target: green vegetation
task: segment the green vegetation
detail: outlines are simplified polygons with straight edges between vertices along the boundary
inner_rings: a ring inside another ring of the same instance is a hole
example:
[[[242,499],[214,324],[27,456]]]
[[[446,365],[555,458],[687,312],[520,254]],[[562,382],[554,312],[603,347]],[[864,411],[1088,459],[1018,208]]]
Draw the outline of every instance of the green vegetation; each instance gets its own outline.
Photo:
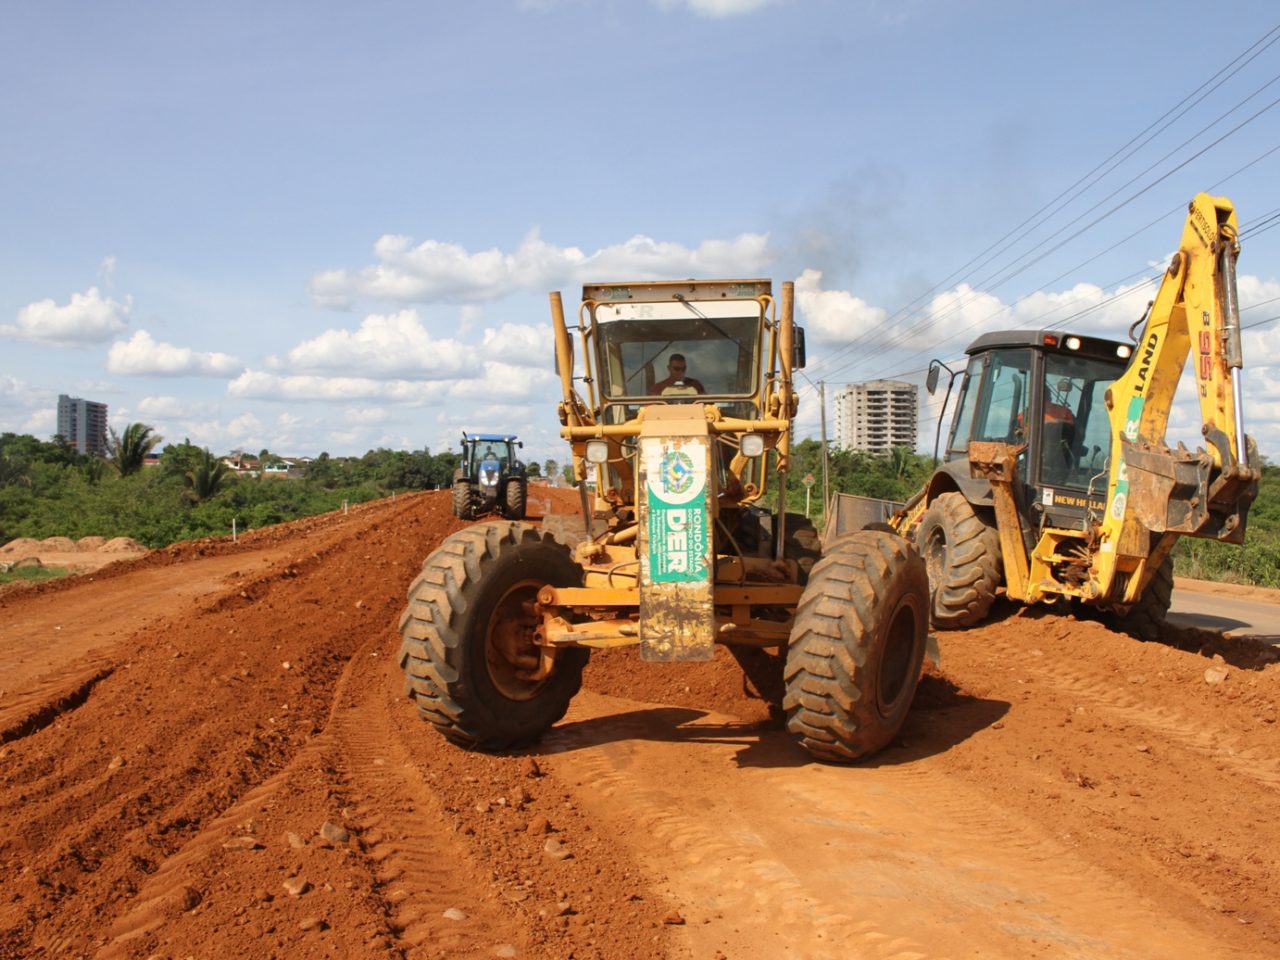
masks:
[[[1280,465],[1265,464],[1259,494],[1250,511],[1245,543],[1240,546],[1187,537],[1181,538],[1175,552],[1175,575],[1194,578],[1280,588]],[[932,459],[900,448],[891,457],[833,450],[828,466],[830,490],[903,502],[920,487],[932,471]],[[804,477],[811,474],[816,480],[810,492],[810,516],[820,529],[824,520],[821,487],[821,443],[810,438],[792,445],[792,470],[787,489],[787,508],[792,512],[805,513]],[[770,500],[776,505],[776,491]]]
[[[233,518],[243,531],[338,509],[345,502],[360,503],[401,491],[448,487],[458,454],[373,450],[358,458],[332,458],[325,452],[308,464],[301,479],[237,476],[208,451],[186,442],[164,446],[158,466],[135,470],[103,469],[104,461],[82,456],[64,443],[8,433],[0,435],[0,543],[22,536],[42,539],[51,536],[128,536],[153,549],[177,541],[231,533]],[[149,426],[129,425],[120,437],[120,448],[136,449],[154,437]]]
[[[42,567],[26,567],[14,570],[0,572],[0,585],[8,584],[16,581],[39,582],[54,579],[68,575],[70,571],[65,568],[40,566]]]
[[[7,433],[0,435],[0,544],[16,537],[128,536],[153,549],[177,541],[230,533],[233,517],[241,531],[279,523],[386,496],[397,491],[448,488],[459,454],[373,450],[358,458],[332,458],[325,452],[307,465],[303,479],[236,476],[220,459],[187,441],[164,446],[158,467],[128,471],[104,469],[106,461],[83,457],[58,437],[47,443],[30,436]],[[1280,465],[1266,465],[1258,498],[1250,513],[1246,542],[1242,547],[1183,537],[1176,554],[1176,575],[1280,588]],[[900,448],[888,456],[833,450],[828,466],[830,490],[902,502],[921,486],[932,470],[932,459]],[[807,474],[816,479],[809,496],[809,515],[820,528],[823,522],[821,444],[812,438],[794,443],[786,509],[805,513]],[[149,426],[131,423],[120,437],[120,447],[134,449],[156,438]],[[546,460],[539,472],[553,478],[565,470],[556,460]],[[264,449],[257,458],[263,465],[280,460]],[[776,506],[776,489],[768,499]]]

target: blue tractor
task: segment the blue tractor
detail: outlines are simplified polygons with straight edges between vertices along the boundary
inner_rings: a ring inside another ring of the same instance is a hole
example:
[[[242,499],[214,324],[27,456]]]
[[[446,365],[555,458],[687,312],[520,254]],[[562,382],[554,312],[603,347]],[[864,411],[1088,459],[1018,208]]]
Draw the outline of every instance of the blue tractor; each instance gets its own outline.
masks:
[[[461,519],[471,520],[488,513],[496,512],[509,519],[517,520],[525,518],[527,495],[527,477],[525,465],[518,458],[515,451],[523,445],[515,435],[471,434],[462,434],[462,461],[455,473],[452,494],[453,514]]]

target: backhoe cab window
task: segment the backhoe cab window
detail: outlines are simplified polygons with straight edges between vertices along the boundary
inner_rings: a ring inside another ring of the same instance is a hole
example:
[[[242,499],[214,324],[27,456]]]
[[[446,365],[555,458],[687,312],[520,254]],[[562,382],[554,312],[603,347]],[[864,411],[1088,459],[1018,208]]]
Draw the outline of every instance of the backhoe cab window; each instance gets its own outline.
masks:
[[[643,399],[667,399],[704,395],[708,397],[740,397],[754,395],[758,381],[757,357],[763,324],[753,302],[677,302],[654,304],[603,304],[596,307],[601,391],[606,402],[632,402]]]
[[[999,350],[990,354],[989,364],[982,382],[982,389],[975,391],[975,372],[971,363],[963,403],[977,403],[972,440],[993,441],[1014,444],[1026,442],[1025,424],[1028,399],[1027,387],[1031,357],[1028,350]],[[967,449],[966,437],[957,436],[955,442]]]
[[[1104,400],[1106,390],[1123,371],[1123,366],[1070,354],[1047,354],[1045,363],[1046,373],[1043,398],[1044,424],[1040,455],[1043,483],[1087,488],[1091,480],[1108,469],[1110,448],[1110,419]]]

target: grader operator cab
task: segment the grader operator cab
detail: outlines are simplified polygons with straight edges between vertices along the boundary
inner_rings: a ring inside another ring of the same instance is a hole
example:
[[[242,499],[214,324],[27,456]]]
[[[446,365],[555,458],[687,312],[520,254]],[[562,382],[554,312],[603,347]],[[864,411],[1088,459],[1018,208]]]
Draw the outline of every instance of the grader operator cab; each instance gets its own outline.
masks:
[[[1173,583],[1171,550],[1182,535],[1241,543],[1261,473],[1258,452],[1243,426],[1240,324],[1236,295],[1237,221],[1230,200],[1199,194],[1192,202],[1180,245],[1133,344],[1051,331],[988,333],[971,345],[943,465],[889,523],[917,543],[929,567],[932,625],[942,629],[972,626],[985,618],[1000,588],[1014,601],[1085,604],[1140,638],[1156,638],[1169,607]],[[1165,435],[1175,391],[1191,349],[1207,450],[1165,446]],[[931,391],[937,380],[936,366],[928,378]]]
[[[584,504],[571,538],[523,523],[482,523],[450,537],[426,560],[401,621],[406,688],[422,715],[449,739],[464,746],[497,749],[535,740],[565,713],[591,649],[638,645],[645,661],[708,660],[717,643],[782,651],[787,727],[812,755],[833,761],[853,761],[880,749],[896,735],[904,720],[920,675],[927,637],[928,601],[925,564],[907,541],[891,532],[867,531],[841,538],[820,559],[816,531],[802,518],[765,506],[769,492],[784,505],[791,425],[798,404],[791,377],[804,360],[803,336],[793,323],[793,285],[785,283],[776,301],[768,280],[688,281],[587,285],[572,329],[566,322],[559,293],[550,294],[562,398],[558,411]],[[576,375],[572,332],[577,332],[582,366]]]

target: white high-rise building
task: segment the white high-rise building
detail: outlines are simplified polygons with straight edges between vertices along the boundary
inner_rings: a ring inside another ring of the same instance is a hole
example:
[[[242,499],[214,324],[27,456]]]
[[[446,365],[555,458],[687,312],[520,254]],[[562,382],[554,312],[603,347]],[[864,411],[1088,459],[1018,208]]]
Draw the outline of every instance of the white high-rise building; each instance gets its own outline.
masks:
[[[57,432],[80,453],[106,457],[107,453],[107,405],[66,395],[59,395],[57,410]]]
[[[905,446],[914,451],[916,447],[918,420],[917,386],[906,382],[887,380],[875,380],[846,386],[835,394],[835,443],[844,449],[882,454],[897,446]]]

